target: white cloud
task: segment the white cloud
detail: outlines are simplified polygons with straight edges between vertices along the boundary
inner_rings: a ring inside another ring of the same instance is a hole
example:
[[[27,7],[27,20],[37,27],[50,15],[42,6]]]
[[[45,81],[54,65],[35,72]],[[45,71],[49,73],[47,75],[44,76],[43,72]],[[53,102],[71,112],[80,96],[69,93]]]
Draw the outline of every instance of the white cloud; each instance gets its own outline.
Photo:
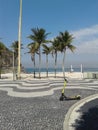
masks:
[[[78,45],[77,44],[77,48],[76,52],[81,53],[87,53],[85,54],[89,53],[92,54],[90,53],[95,54],[97,54],[98,52],[98,39],[97,39],[90,41],[86,41]]]
[[[73,36],[77,39],[81,39],[82,37],[94,35],[98,34],[98,25],[93,25],[95,26],[92,26],[88,28],[81,29],[77,31],[73,32]]]
[[[73,36],[75,37],[74,43],[75,43],[77,48],[76,53],[85,53],[98,54],[98,25],[94,25],[96,26],[91,26],[90,28],[86,28],[73,32]]]

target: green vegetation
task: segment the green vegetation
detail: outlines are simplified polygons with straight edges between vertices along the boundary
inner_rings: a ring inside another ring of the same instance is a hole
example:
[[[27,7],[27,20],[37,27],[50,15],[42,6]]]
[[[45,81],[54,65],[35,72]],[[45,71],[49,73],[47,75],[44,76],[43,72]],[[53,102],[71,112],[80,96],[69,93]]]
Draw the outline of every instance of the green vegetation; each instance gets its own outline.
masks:
[[[5,71],[1,69],[3,68],[3,69],[8,67],[11,66],[12,66],[12,61],[11,63],[12,59],[12,53],[1,41],[0,44],[0,80],[1,78],[1,73]]]
[[[34,63],[34,69],[35,67],[35,54],[38,54],[39,56],[39,77],[40,79],[40,74],[41,58],[41,46],[43,49],[43,54],[46,54],[46,58],[47,76],[48,78],[48,55],[50,54],[54,55],[52,56],[55,57],[55,69],[54,67],[55,73],[55,77],[56,77],[57,61],[57,56],[58,52],[59,52],[63,53],[62,68],[63,74],[65,78],[65,72],[64,68],[65,58],[66,50],[68,49],[72,51],[73,53],[74,51],[76,48],[76,47],[72,45],[73,37],[68,31],[62,32],[60,32],[58,36],[57,36],[51,41],[46,39],[49,33],[45,33],[47,32],[43,29],[35,28],[31,30],[33,34],[28,37],[28,38],[32,40],[32,43],[28,44],[29,53],[31,54],[31,58]],[[34,72],[34,78],[35,76],[35,70]]]
[[[55,62],[54,61],[54,65],[55,79],[56,77],[57,61],[58,52],[63,54],[62,65],[62,69],[64,77],[65,77],[65,69],[64,71],[65,58],[67,49],[71,50],[73,53],[76,48],[76,47],[72,45],[73,40],[73,36],[67,31],[63,32],[59,32],[59,35],[57,36],[52,40],[47,40],[47,38],[50,33],[46,33],[46,30],[42,28],[33,28],[32,30],[31,28],[32,34],[27,37],[28,38],[33,41],[27,45],[27,47],[29,51],[26,53],[30,53],[31,55],[31,59],[34,64],[34,79],[35,77],[35,72],[36,62],[35,55],[38,55],[39,57],[39,79],[41,76],[41,55],[44,54],[46,55],[46,75],[48,78],[48,62],[49,64],[48,56],[50,53],[53,57]],[[2,68],[12,67],[13,65],[13,55],[15,60],[14,63],[17,68],[18,60],[18,41],[14,41],[11,46],[11,50],[7,48],[4,44],[5,43],[0,42],[0,79],[1,77]],[[23,44],[21,44],[21,49],[23,49]]]
[[[39,79],[40,77],[40,71],[41,67],[40,69],[41,63],[41,48],[42,44],[47,43],[50,41],[46,40],[47,36],[49,33],[45,33],[47,32],[42,28],[38,29],[40,28],[33,28],[35,29],[31,29],[31,30],[33,34],[28,37],[29,38],[34,41],[27,46],[31,46],[30,49],[32,48],[33,50],[34,51],[30,53],[34,53],[32,54],[34,55],[35,52],[36,54],[36,51],[39,56]],[[34,57],[34,56],[33,56],[33,57]]]
[[[68,31],[64,31],[66,32],[60,32],[58,38],[57,36],[58,41],[60,44],[60,48],[59,48],[61,52],[62,54],[63,52],[63,56],[62,67],[64,78],[65,76],[65,72],[64,68],[65,58],[66,50],[68,49],[72,51],[73,53],[76,48],[76,47],[71,44],[73,40],[73,38],[71,34],[70,35]]]

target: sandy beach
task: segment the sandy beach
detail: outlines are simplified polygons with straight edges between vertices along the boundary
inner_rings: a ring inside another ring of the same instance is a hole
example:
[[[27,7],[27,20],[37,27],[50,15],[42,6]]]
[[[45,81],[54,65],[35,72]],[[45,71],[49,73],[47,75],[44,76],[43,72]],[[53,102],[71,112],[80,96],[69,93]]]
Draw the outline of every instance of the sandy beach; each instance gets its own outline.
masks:
[[[73,78],[78,79],[82,79],[83,77],[83,73],[79,72],[65,72],[65,74],[66,78],[71,79]],[[35,79],[33,73],[27,74],[29,73],[21,73],[21,79],[24,80],[31,80],[34,79],[32,80],[37,79],[39,78],[39,73],[36,73],[36,77]],[[55,76],[53,72],[49,72],[48,74],[48,78],[46,75],[46,72],[41,72],[41,79],[55,79]],[[13,75],[13,73],[5,73],[7,74],[3,74],[1,75],[3,80],[7,80],[5,79],[9,80],[13,80],[13,78],[16,80],[16,75],[14,75],[14,78]],[[63,73],[61,72],[57,72],[56,74],[56,78],[63,78]]]

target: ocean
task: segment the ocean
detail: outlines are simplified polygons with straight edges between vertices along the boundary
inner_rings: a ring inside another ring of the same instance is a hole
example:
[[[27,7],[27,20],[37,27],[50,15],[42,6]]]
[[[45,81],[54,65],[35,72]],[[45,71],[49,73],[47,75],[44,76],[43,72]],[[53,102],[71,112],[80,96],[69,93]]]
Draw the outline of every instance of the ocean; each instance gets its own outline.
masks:
[[[98,68],[84,68],[83,67],[82,72],[98,72]],[[24,71],[27,73],[33,73],[34,71],[34,69],[32,68],[24,68]],[[73,68],[73,71],[76,72],[81,72],[81,68]],[[48,72],[54,72],[55,71],[54,68],[50,68],[49,67]],[[70,72],[72,70],[69,68],[65,68],[65,72]],[[41,68],[40,72],[41,71],[42,72],[46,72],[46,68]],[[57,68],[57,72],[62,72],[62,69],[61,68]],[[36,67],[35,72],[39,72],[39,69],[37,68]]]

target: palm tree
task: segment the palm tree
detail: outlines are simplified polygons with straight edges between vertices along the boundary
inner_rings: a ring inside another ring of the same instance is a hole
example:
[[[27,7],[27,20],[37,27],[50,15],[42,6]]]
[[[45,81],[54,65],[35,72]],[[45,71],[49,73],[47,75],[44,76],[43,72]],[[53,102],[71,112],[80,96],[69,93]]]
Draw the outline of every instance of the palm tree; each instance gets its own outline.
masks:
[[[11,46],[11,47],[13,50],[15,62],[15,66],[19,65],[18,64],[18,44],[19,46],[18,41],[14,41]],[[21,49],[23,49],[23,44],[21,44]]]
[[[2,54],[3,56],[3,65],[6,67],[11,67],[12,65],[12,51],[11,51],[6,47]]]
[[[46,74],[48,78],[48,53],[49,55],[52,49],[52,47],[48,47],[47,45],[43,44],[43,54],[46,54]]]
[[[34,43],[29,43],[31,44],[27,44],[29,45],[27,46],[29,50],[28,54],[29,52],[31,55],[31,60],[33,61],[34,65],[34,79],[35,77],[35,53],[37,53],[38,49],[38,44]]]
[[[13,48],[15,62],[15,67],[17,64],[18,52],[18,41],[14,41],[11,46],[12,50]]]
[[[60,51],[60,43],[58,39],[56,38],[54,38],[52,42],[51,40],[52,44],[52,54],[55,55],[55,77],[56,79],[56,75],[57,63],[57,52]]]
[[[44,43],[50,42],[46,40],[47,36],[49,33],[45,33],[47,32],[42,28],[34,28],[30,30],[32,31],[33,34],[34,35],[31,35],[27,38],[31,38],[29,39],[34,40],[32,41],[36,44],[38,44],[38,48],[39,60],[39,77],[40,79],[40,74],[41,60],[41,45]]]
[[[5,45],[1,42],[0,43],[0,80],[1,78],[1,74],[3,62],[3,54],[6,49]]]
[[[66,32],[60,32],[58,37],[56,38],[59,40],[60,46],[60,50],[63,54],[64,53],[62,65],[62,68],[64,77],[65,79],[65,72],[64,68],[65,58],[66,50],[68,49],[72,51],[73,53],[76,48],[76,47],[71,44],[73,40],[73,36],[71,34],[70,35],[68,31],[64,31]]]

